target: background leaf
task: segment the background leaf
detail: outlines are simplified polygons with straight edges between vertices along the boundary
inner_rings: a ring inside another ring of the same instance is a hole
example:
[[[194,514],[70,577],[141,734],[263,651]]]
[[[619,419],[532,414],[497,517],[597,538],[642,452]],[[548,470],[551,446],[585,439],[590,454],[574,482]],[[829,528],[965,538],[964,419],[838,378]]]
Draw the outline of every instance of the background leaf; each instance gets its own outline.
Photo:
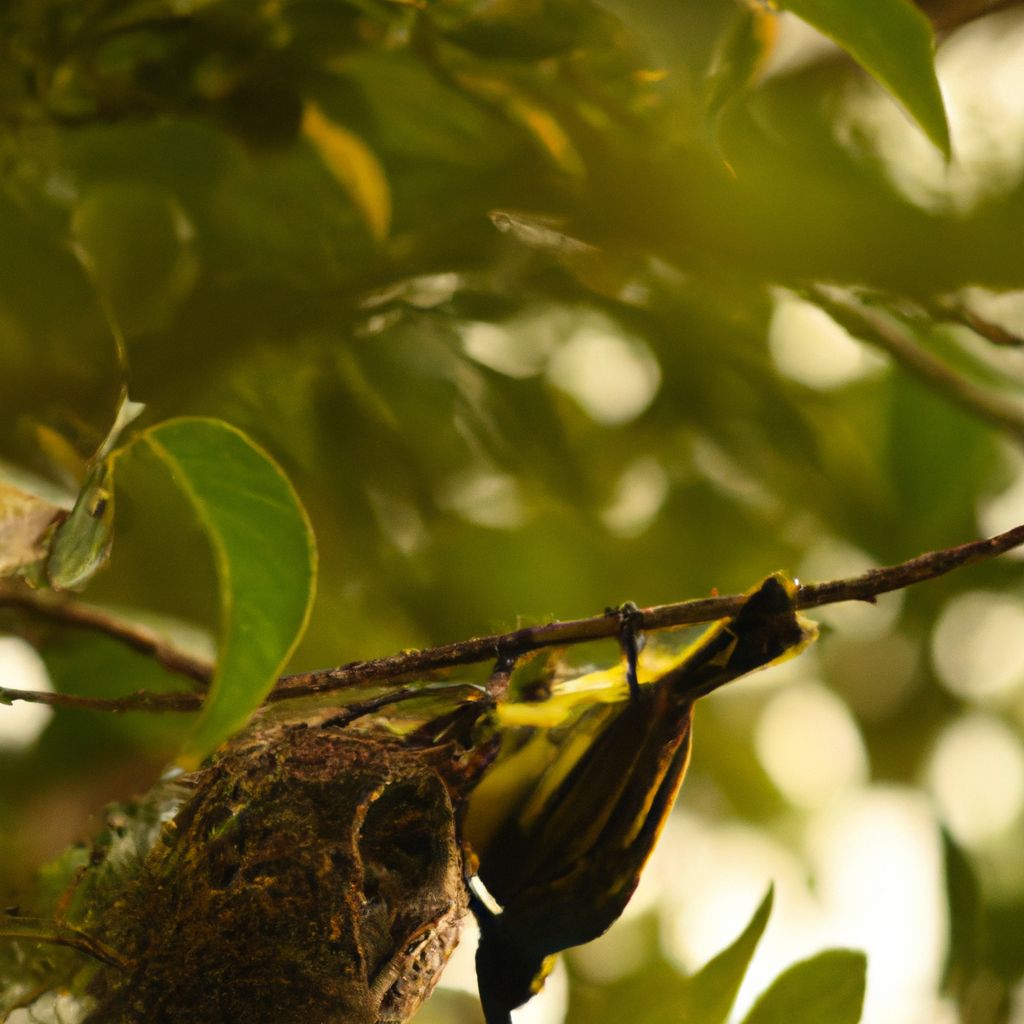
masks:
[[[770,887],[747,926],[737,939],[688,980],[685,997],[680,1007],[680,1020],[695,1024],[724,1024],[770,916],[774,898],[774,887]]]
[[[378,242],[387,236],[391,218],[391,200],[385,172],[379,161],[366,144],[349,130],[327,117],[315,103],[309,101],[303,110],[302,131],[319,153],[326,167],[346,191],[365,220],[372,235]]]
[[[237,430],[219,421],[184,417],[153,427],[138,438],[162,461],[191,502],[207,534],[214,553],[220,591],[222,627],[216,673],[200,717],[178,760],[192,767],[246,722],[273,684],[297,644],[307,623],[315,589],[316,551],[312,532],[303,508],[290,483],[270,457]]]
[[[949,130],[942,97],[934,69],[934,37],[931,25],[922,12],[907,0],[785,0],[782,5],[832,39],[878,80],[900,102],[947,159],[951,156]]]
[[[811,579],[860,571],[1007,527],[1020,515],[1021,445],[878,352],[871,337],[806,308],[816,284],[857,285],[908,326],[907,339],[971,382],[1020,401],[1019,351],[965,328],[963,288],[989,295],[980,318],[1021,336],[1024,119],[1008,91],[1024,41],[1019,5],[958,29],[966,3],[919,3],[941,25],[943,86],[965,123],[953,170],[884,90],[790,17],[778,18],[780,60],[758,80],[763,45],[737,45],[735,0],[459,0],[427,5],[365,0],[240,4],[233,0],[70,5],[60,0],[7,0],[0,14],[0,458],[11,468],[69,483],[104,439],[124,376],[106,313],[120,323],[134,398],[147,402],[149,425],[184,416],[231,422],[281,463],[311,512],[325,581],[291,666],[303,670],[596,611],[632,598],[642,605],[743,589],[777,568]],[[966,995],[1015,992],[1024,973],[1019,777],[1022,622],[1019,562],[978,565],[870,608],[836,609],[815,651],[791,664],[775,686],[744,682],[700,707],[688,780],[640,887],[655,893],[640,943],[628,917],[597,942],[569,955],[573,1021],[677,1024],[690,972],[735,939],[735,897],[780,878],[777,912],[818,907],[828,881],[854,870],[863,899],[843,917],[894,984],[890,1017],[908,997],[927,1020],[948,1013],[948,995],[912,989],[918,977],[940,978],[947,950],[938,827],[944,817],[977,874],[986,944]],[[90,813],[155,781],[194,716],[110,716],[59,710],[29,729],[18,705],[0,708],[0,876],[14,903],[33,870],[86,830]],[[117,534],[108,569],[89,580],[88,602],[129,619],[175,621],[171,639],[218,632],[218,582],[203,529],[147,444],[117,456]],[[60,691],[108,696],[191,685],[68,626],[0,606],[0,668],[7,685],[43,686],[34,646]],[[907,106],[914,88],[940,134],[928,30],[904,4],[803,4],[807,20],[850,40],[877,25]],[[385,171],[391,223],[383,243],[302,126],[307,101],[360,142]],[[976,715],[1009,739],[1005,772],[988,744],[966,745],[967,768],[942,763],[949,741]],[[725,56],[722,115],[708,132],[709,62]],[[807,952],[782,927],[761,940],[785,963]],[[614,641],[579,654],[599,667],[618,662]],[[893,948],[892,934],[920,914],[919,940]],[[989,603],[993,617],[962,622],[961,601]],[[980,818],[1000,801],[1014,820],[995,831]],[[868,845],[824,841],[847,828]],[[496,231],[495,210],[514,217],[515,230]]]
[[[759,4],[744,2],[739,5],[731,25],[724,35],[711,63],[707,91],[707,115],[712,125],[725,107],[735,101],[749,88],[755,84],[772,54],[778,34],[778,17],[776,12]]]
[[[953,993],[962,992],[978,969],[983,956],[983,929],[981,893],[977,877],[967,856],[947,831],[943,830],[943,849],[947,897],[950,913],[950,938],[943,983],[945,988]]]
[[[759,998],[745,1019],[744,1024],[791,1024],[796,1021],[812,1021],[816,1024],[855,1024],[860,1020],[865,990],[866,957],[861,952],[836,949],[826,951],[792,966],[782,973]]]

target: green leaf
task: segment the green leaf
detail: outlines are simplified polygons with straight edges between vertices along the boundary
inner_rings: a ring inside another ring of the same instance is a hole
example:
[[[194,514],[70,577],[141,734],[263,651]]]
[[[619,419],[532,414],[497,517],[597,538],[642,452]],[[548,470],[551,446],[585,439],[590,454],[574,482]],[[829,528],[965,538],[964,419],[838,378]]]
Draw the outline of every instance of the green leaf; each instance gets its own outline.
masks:
[[[157,330],[166,325],[193,288],[201,268],[195,242],[195,225],[173,191],[155,183],[126,178],[97,184],[85,190],[74,209],[71,220],[72,247],[105,302],[109,303],[121,329],[128,332]]]
[[[942,829],[942,836],[950,934],[943,983],[943,990],[956,994],[962,994],[976,973],[982,960],[983,931],[982,902],[979,881],[970,860],[946,829]]]
[[[783,0],[781,5],[829,37],[845,50],[895,97],[948,160],[951,154],[948,124],[934,66],[934,35],[929,19],[908,0]]]
[[[812,1021],[816,1024],[855,1024],[860,1020],[865,990],[866,956],[858,951],[834,948],[793,965],[781,974],[759,998],[745,1019],[744,1024],[791,1024],[795,1021]]]
[[[54,589],[72,590],[81,588],[105,563],[109,557],[113,536],[114,504],[114,461],[108,457],[97,463],[91,471],[67,519],[56,530],[47,565],[47,576]]]
[[[757,81],[773,51],[778,34],[778,16],[774,11],[757,5],[741,4],[719,42],[708,75],[706,109],[706,116],[713,126],[722,110],[733,102]]]
[[[774,888],[771,886],[742,934],[728,947],[718,954],[689,979],[679,1018],[689,1024],[722,1024],[727,1018],[750,962],[766,926],[772,908]]]
[[[144,410],[144,404],[129,400],[127,388],[123,387],[113,423],[107,435],[89,462],[90,469],[68,517],[55,531],[46,567],[49,583],[57,590],[80,590],[108,560],[113,540],[114,520],[114,478],[115,460],[111,454],[123,432]]]
[[[183,766],[194,767],[220,743],[244,725],[271,688],[306,628],[315,588],[317,553],[309,521],[296,493],[279,467],[241,432],[218,420],[199,418],[169,420],[145,432],[138,438],[162,461],[194,507],[211,543],[219,581],[222,623],[217,670],[200,718],[178,759]]]

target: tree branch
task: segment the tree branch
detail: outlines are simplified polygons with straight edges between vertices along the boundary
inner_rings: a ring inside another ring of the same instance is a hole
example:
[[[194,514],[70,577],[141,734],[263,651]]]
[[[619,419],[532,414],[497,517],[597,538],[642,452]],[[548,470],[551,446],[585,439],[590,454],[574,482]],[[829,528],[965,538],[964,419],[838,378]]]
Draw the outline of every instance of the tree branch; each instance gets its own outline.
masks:
[[[95,959],[120,969],[129,966],[120,955],[93,937],[71,927],[49,919],[25,918],[9,914],[0,916],[0,937],[22,940],[30,942],[64,946],[76,949]]]
[[[202,705],[203,695],[196,693],[157,693],[141,691],[118,698],[91,697],[71,694],[28,690],[0,686],[0,705],[13,703],[19,701],[67,709],[100,711],[119,713],[134,711],[157,712],[196,712]]]
[[[71,600],[54,601],[26,588],[0,585],[0,606],[14,607],[33,615],[62,624],[98,632],[122,643],[134,650],[152,658],[170,672],[186,676],[205,686],[212,680],[214,668],[210,663],[192,656],[166,641],[157,632],[139,624],[125,621],[99,609]]]
[[[932,390],[981,421],[1001,431],[1018,444],[1024,445],[1024,406],[997,393],[987,391],[961,376],[919,345],[908,330],[894,317],[878,309],[860,302],[847,290],[836,286],[817,284],[808,289],[812,300],[831,316],[856,334],[863,334],[865,327],[870,335],[864,339],[887,352],[890,356]]]
[[[917,0],[917,4],[931,19],[936,29],[940,31],[952,29],[970,21],[1004,9],[1020,5],[1020,0]]]
[[[500,666],[533,651],[619,636],[620,616],[607,613],[587,618],[543,624],[425,649],[406,651],[376,659],[282,677],[267,698],[268,703],[362,687],[406,682],[464,665],[497,660]],[[856,577],[800,585],[796,604],[801,610],[849,600],[873,602],[878,596],[945,575],[951,571],[992,558],[1024,544],[1024,524],[993,537],[927,553],[893,566],[872,569]],[[118,712],[135,711],[195,711],[201,706],[202,696],[194,693],[156,694],[142,691],[117,699],[82,697],[0,687],[0,703],[26,701],[59,707]],[[636,610],[636,628],[649,632],[722,619],[738,611],[746,597],[739,594],[696,599]],[[343,713],[348,720],[406,698],[419,691],[403,689],[348,705]]]

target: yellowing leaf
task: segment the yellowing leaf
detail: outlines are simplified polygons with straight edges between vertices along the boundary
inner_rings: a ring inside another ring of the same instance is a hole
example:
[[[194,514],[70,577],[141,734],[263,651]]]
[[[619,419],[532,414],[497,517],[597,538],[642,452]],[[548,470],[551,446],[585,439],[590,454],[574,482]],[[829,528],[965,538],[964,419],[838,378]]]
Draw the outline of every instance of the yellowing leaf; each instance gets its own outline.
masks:
[[[512,97],[508,104],[510,112],[527,127],[562,170],[571,175],[578,177],[585,175],[585,167],[582,159],[566,132],[551,114],[537,105],[520,97]]]
[[[305,107],[302,123],[302,132],[316,149],[325,166],[345,190],[363,218],[375,240],[382,241],[387,237],[391,218],[391,197],[384,169],[375,155],[361,139],[344,127],[326,117],[315,103],[308,102]]]
[[[47,552],[46,535],[51,525],[62,512],[60,508],[46,500],[0,480],[0,577],[12,574],[41,560]]]
[[[581,177],[587,172],[583,159],[567,133],[552,114],[530,98],[517,91],[507,82],[499,79],[477,75],[461,74],[456,77],[466,89],[501,105],[510,117],[522,124],[536,139],[561,170],[575,177]]]

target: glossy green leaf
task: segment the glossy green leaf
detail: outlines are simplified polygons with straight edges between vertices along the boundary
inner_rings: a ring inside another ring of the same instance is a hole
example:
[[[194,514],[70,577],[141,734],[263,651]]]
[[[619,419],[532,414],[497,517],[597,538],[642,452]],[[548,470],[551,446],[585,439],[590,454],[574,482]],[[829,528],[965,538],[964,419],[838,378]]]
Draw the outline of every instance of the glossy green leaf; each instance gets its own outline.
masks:
[[[684,1004],[685,1012],[680,1012],[680,1019],[690,1024],[723,1024],[728,1016],[754,953],[766,926],[772,909],[774,889],[770,887],[744,931],[731,945],[718,954],[689,979]]]
[[[845,50],[898,100],[948,160],[951,152],[948,123],[934,65],[934,34],[928,18],[909,0],[785,0],[781,5],[829,37]]]
[[[211,543],[219,581],[222,625],[216,674],[200,718],[178,760],[190,768],[245,723],[270,690],[306,627],[315,589],[316,547],[307,516],[289,481],[272,459],[238,430],[213,419],[185,418],[162,423],[139,437],[165,465],[193,505]]]
[[[816,1024],[855,1024],[860,1020],[865,990],[866,956],[857,950],[832,949],[795,964],[782,973],[759,998],[745,1019],[744,1024],[791,1024],[795,1021],[812,1021]]]

